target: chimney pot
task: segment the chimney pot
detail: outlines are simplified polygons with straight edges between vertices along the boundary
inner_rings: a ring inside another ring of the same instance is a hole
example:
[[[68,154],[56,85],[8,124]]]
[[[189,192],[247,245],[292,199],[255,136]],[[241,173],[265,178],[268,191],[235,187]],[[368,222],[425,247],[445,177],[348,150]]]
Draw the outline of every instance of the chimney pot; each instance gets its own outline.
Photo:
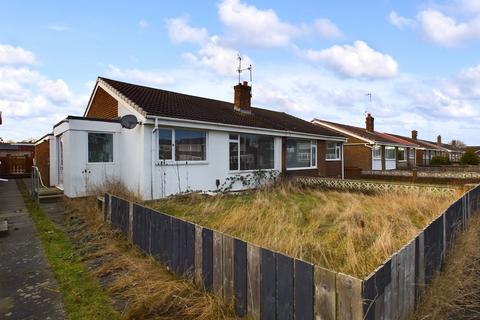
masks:
[[[374,117],[372,117],[370,113],[368,113],[366,119],[366,130],[370,132],[374,132]]]
[[[441,136],[442,135],[438,135],[437,138],[437,145],[441,146],[442,145]]]
[[[417,140],[418,133],[417,130],[412,130],[411,135],[411,136],[413,140]]]
[[[243,85],[246,86],[248,86],[248,82],[247,81],[243,81]]]

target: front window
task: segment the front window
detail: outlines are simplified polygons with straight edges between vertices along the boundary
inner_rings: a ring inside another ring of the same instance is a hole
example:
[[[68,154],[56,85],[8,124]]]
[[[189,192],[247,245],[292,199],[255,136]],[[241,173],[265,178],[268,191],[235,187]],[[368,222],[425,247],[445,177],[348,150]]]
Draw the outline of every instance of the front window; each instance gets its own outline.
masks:
[[[403,148],[399,147],[398,150],[398,160],[401,161],[406,161],[407,158],[406,153],[407,152],[405,148]]]
[[[168,129],[162,128],[158,130],[159,140],[159,159],[162,160],[191,161],[199,161],[206,160],[206,132],[202,131],[182,129]]]
[[[206,160],[206,132],[202,131],[184,130],[175,130],[175,160],[180,161],[199,161]]]
[[[326,151],[326,159],[329,160],[340,160],[341,158],[341,143],[337,142],[327,142]]]
[[[376,159],[381,159],[381,146],[377,145],[374,145],[373,149],[372,153],[373,151],[373,158]]]
[[[229,166],[230,170],[249,170],[272,169],[274,168],[274,138],[269,136],[256,135],[250,134],[230,134],[229,139]]]
[[[113,162],[113,134],[101,133],[88,133],[88,162],[93,163],[109,162]]]
[[[412,160],[416,159],[415,158],[416,149],[410,149],[409,156],[410,159]]]
[[[395,147],[391,147],[387,146],[386,148],[385,146],[385,156],[386,160],[394,160],[396,159],[395,154]]]
[[[316,166],[317,156],[316,158],[317,146],[316,141],[297,139],[286,139],[287,163],[287,168],[308,168]]]

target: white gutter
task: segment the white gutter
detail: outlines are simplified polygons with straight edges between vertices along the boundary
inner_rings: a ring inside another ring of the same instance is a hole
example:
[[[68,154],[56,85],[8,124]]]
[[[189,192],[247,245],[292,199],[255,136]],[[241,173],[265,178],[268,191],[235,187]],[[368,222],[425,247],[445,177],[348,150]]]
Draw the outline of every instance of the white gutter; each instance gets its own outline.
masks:
[[[151,195],[151,200],[153,200],[153,196],[154,178],[154,172],[155,152],[155,144],[156,146],[155,139],[155,133],[158,129],[158,121],[156,118],[155,121],[154,128],[152,129],[151,138],[151,171],[150,175],[151,185],[150,191]]]
[[[175,121],[186,123],[201,125],[205,126],[208,130],[227,131],[237,131],[240,129],[246,131],[261,131],[269,133],[275,136],[286,137],[295,137],[313,139],[332,141],[342,141],[344,142],[348,139],[338,136],[327,136],[293,131],[283,130],[269,129],[258,127],[253,127],[238,125],[224,124],[212,122],[195,120],[176,118],[157,116],[147,116],[147,120],[149,119],[157,121],[161,120],[167,122],[177,122]],[[148,122],[145,124],[151,124],[154,122]]]

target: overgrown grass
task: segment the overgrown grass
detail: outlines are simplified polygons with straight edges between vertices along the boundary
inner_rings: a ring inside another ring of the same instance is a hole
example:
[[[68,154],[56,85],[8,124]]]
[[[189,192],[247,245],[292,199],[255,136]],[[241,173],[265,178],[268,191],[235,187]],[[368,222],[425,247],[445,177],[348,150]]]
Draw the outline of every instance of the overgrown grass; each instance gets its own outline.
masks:
[[[64,308],[69,318],[73,320],[78,319],[86,320],[109,319],[109,320],[120,319],[119,314],[114,311],[108,298],[100,286],[82,263],[81,259],[76,253],[67,235],[53,223],[48,218],[36,204],[31,200],[23,180],[17,180],[17,184],[23,197],[27,207],[35,224],[48,261],[57,280],[63,297]]]
[[[95,197],[80,199],[71,199],[66,202],[66,211],[68,223],[68,231],[77,247],[82,253],[86,264],[90,266],[91,271],[104,286],[109,295],[113,298],[124,319],[185,319],[189,320],[232,319],[236,318],[231,307],[226,306],[220,298],[206,292],[188,280],[175,276],[152,258],[144,255],[121,236],[103,224],[103,215],[95,206]],[[134,198],[133,194],[129,194],[122,188],[118,188],[123,191],[122,196],[129,198]]]
[[[383,261],[401,247],[452,202],[453,196],[437,196],[425,193],[389,193],[367,194],[331,191],[307,188],[303,189],[290,184],[282,184],[274,188],[263,189],[239,195],[225,195],[211,196],[195,194],[173,197],[148,203],[150,207],[238,237],[248,241],[331,269],[360,277],[366,276]]]
[[[443,270],[434,277],[416,311],[415,316],[411,318],[415,320],[438,319],[480,319],[480,247],[478,244],[480,237],[480,216],[474,216],[465,232],[460,233],[447,257]]]

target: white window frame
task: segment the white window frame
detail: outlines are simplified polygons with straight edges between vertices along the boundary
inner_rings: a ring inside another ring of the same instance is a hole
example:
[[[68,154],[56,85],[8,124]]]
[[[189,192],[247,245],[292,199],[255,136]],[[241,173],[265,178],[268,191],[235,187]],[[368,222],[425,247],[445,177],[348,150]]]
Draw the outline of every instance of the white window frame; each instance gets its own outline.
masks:
[[[395,147],[391,146],[385,146],[385,158],[386,162],[388,159],[389,161],[396,160],[396,152]],[[394,156],[393,158],[389,158],[387,157],[388,153],[387,150],[394,150]]]
[[[382,148],[381,145],[374,145],[372,149],[372,158],[375,160],[381,160],[382,150],[381,152]],[[379,151],[379,155],[377,157],[375,154],[377,150]]]
[[[331,141],[327,141],[326,143],[326,147],[325,160],[328,161],[337,161],[342,160],[342,144],[341,142]],[[328,148],[329,150],[328,144],[335,144],[334,148],[335,150],[335,155],[336,155],[338,151],[338,157],[334,158],[328,158]]]
[[[87,164],[90,165],[111,165],[115,164],[115,160],[116,158],[115,154],[116,146],[116,141],[115,134],[111,132],[97,131],[87,131],[87,155],[86,153],[87,160]],[[89,161],[88,136],[90,133],[95,134],[108,134],[112,136],[112,161],[110,162],[91,162]]]
[[[399,147],[398,149],[399,155],[402,151],[400,150],[403,150],[404,158],[405,159],[401,160],[399,158],[399,162],[407,162],[408,158],[407,153],[407,148],[403,147]]]
[[[157,160],[165,164],[173,164],[177,165],[186,164],[208,164],[208,137],[209,133],[208,130],[191,128],[187,128],[175,127],[176,128],[168,127],[159,127],[157,131],[159,133],[160,130],[170,130],[172,134],[172,142],[171,147],[172,145],[171,158],[169,159],[160,159],[159,150],[159,134],[157,134]],[[176,155],[175,152],[176,130],[194,131],[205,132],[205,160],[175,160]]]
[[[265,169],[250,169],[242,170],[241,167],[241,159],[240,155],[241,151],[240,144],[240,137],[242,134],[247,135],[252,135],[263,136],[260,134],[252,133],[241,133],[229,132],[228,135],[229,136],[228,143],[228,160],[230,156],[230,143],[237,143],[237,169],[231,169],[229,159],[228,164],[228,169],[230,173],[242,173],[255,172],[259,170],[275,170],[275,148],[276,144],[275,141],[275,137],[271,136],[270,136],[273,140],[274,151],[273,158],[273,168]],[[231,140],[230,135],[236,135],[238,139],[232,139]],[[265,136],[269,136],[267,135],[262,135]]]
[[[288,165],[288,161],[286,170],[288,171],[303,170],[317,169],[318,165],[318,155],[317,150],[318,146],[317,144],[317,140],[311,140],[310,143],[311,143],[310,152],[310,166],[308,167],[293,167],[289,168]],[[305,139],[297,138],[299,139],[292,138],[292,140],[307,140],[309,139]],[[315,151],[315,157],[312,156]]]

